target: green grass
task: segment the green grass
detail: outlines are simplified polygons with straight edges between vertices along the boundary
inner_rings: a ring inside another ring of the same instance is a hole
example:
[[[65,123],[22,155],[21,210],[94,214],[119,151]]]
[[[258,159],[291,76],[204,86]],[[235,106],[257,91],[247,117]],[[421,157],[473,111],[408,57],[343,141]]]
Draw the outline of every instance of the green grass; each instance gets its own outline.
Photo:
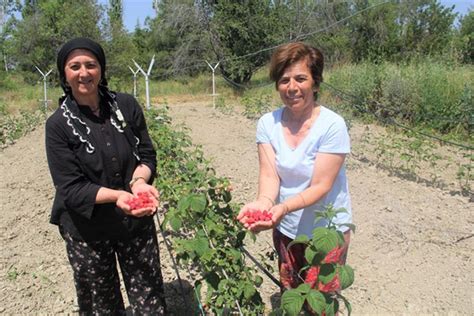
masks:
[[[43,110],[44,103],[39,101],[44,99],[44,91],[42,78],[38,77],[38,82],[34,85],[30,85],[24,82],[21,76],[12,72],[8,73],[3,72],[0,77],[2,77],[0,80],[0,115],[10,114],[15,115],[23,111],[33,112],[37,110]],[[48,103],[49,108],[57,108],[57,101],[62,92],[61,88],[52,86],[48,83],[47,90],[47,98],[52,101]]]
[[[323,84],[320,98],[321,102],[331,105],[340,104],[345,112],[362,117],[360,109],[377,114],[380,118],[395,119],[402,123],[419,127],[457,138],[469,137],[469,132],[472,127],[474,108],[474,67],[470,65],[460,66],[427,59],[423,59],[411,64],[398,65],[390,63],[373,64],[369,63],[337,65],[326,69],[324,80],[339,91]],[[217,73],[216,78],[216,90],[219,104],[223,104],[227,107],[238,104],[247,107],[262,108],[264,103],[270,103],[268,107],[273,108],[281,104],[273,83],[269,80],[267,67],[263,67],[255,73],[246,90],[236,90]],[[150,81],[150,93],[152,104],[203,101],[212,103],[212,77],[209,71],[194,78],[180,78],[164,81]],[[0,78],[0,116],[9,115],[16,115],[23,111],[32,112],[42,109],[43,104],[38,100],[43,99],[43,82],[38,74],[38,83],[32,86],[23,82],[22,77],[11,72]],[[133,93],[133,82],[131,77],[125,80],[113,78],[109,79],[111,89],[122,92]],[[48,99],[51,99],[50,108],[54,110],[57,106],[57,101],[62,92],[59,87],[48,85]],[[145,79],[141,76],[137,76],[137,92],[140,103],[145,105]]]
[[[388,63],[376,64],[363,63],[356,65],[349,64],[334,68],[326,74],[326,82],[345,93],[336,91],[329,87],[324,87],[324,92],[334,95],[339,95],[342,102],[356,114],[361,112],[354,107],[354,103],[364,110],[376,114],[380,117],[388,119],[395,119],[402,123],[435,131],[442,134],[458,135],[463,138],[469,135],[469,129],[472,128],[474,108],[474,67],[470,65],[459,66],[447,64],[435,61],[426,60],[407,65],[397,65]]]

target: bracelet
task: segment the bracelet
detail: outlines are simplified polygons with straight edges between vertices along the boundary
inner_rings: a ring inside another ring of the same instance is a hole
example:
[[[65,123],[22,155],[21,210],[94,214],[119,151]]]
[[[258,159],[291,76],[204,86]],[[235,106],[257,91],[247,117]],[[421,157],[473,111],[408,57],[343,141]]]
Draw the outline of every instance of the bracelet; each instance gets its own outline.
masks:
[[[144,177],[138,176],[139,177],[135,177],[129,182],[129,186],[131,190],[132,188],[132,187],[138,180],[143,179],[146,183],[147,181]]]
[[[285,203],[281,203],[279,204],[285,207],[285,214],[283,215],[287,215],[289,213],[289,209],[287,205]]]
[[[264,198],[271,202],[273,208],[274,204],[275,206],[275,201],[269,197],[265,195],[260,195],[257,199],[261,198],[259,197]]]
[[[306,202],[304,198],[301,193],[298,193],[298,195],[303,202],[303,207],[306,207]]]

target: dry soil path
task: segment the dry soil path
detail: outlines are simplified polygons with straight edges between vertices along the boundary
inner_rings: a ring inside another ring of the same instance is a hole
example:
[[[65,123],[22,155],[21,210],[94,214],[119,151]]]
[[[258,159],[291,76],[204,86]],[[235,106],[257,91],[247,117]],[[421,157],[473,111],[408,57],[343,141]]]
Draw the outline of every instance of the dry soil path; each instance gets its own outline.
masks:
[[[474,208],[467,198],[452,195],[443,191],[393,177],[367,164],[349,158],[348,168],[357,234],[353,235],[348,261],[356,271],[356,282],[345,294],[352,303],[354,315],[404,315],[430,314],[471,315],[474,308],[473,237]],[[10,147],[0,151],[0,201],[1,209],[0,234],[0,314],[47,314],[70,313],[75,311],[73,283],[63,244],[56,228],[47,223],[53,196],[53,190],[44,152],[44,127],[40,127]],[[248,201],[255,196],[258,165],[254,140],[256,122],[246,119],[238,113],[223,114],[202,103],[185,103],[171,106],[170,112],[176,124],[183,123],[188,127],[194,143],[202,145],[206,156],[211,159],[218,173],[231,179],[234,189],[234,199],[239,202]],[[170,257],[164,245],[160,242],[168,302],[176,313],[185,315],[185,304],[181,300]],[[266,276],[262,294],[269,308],[278,301],[278,289]],[[246,246],[255,255],[271,250],[269,234],[262,233],[255,244],[250,242]],[[186,272],[181,274],[186,280]]]

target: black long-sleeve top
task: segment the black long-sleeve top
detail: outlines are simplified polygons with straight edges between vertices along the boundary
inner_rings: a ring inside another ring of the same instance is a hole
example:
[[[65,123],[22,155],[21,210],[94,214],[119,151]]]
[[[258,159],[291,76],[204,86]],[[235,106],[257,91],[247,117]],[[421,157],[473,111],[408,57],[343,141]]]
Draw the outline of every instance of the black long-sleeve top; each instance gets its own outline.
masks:
[[[120,133],[111,123],[111,111],[109,106],[101,104],[101,113],[100,117],[95,116],[87,106],[81,106],[74,103],[78,116],[91,129],[88,137],[95,148],[93,153],[88,152],[87,144],[80,141],[79,136],[74,134],[72,126],[68,125],[68,121],[62,108],[58,108],[46,122],[46,150],[49,167],[56,190],[50,221],[52,223],[58,225],[76,239],[81,240],[109,240],[127,239],[137,234],[145,225],[152,225],[153,221],[152,217],[136,217],[127,215],[113,203],[99,204],[95,203],[98,190],[102,187],[130,191],[128,184],[138,164],[144,164],[150,168],[152,176],[149,182],[152,183],[156,169],[156,153],[148,133],[142,109],[133,96],[117,93],[117,102],[126,122],[131,126],[133,133],[139,140],[138,150],[140,161],[133,155],[133,146],[124,133]]]

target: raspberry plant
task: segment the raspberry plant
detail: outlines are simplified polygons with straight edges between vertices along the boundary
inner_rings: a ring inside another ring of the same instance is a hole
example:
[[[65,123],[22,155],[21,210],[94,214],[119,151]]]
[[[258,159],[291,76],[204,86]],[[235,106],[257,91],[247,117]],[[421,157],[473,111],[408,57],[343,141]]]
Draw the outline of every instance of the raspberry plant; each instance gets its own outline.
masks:
[[[200,279],[196,280],[194,285],[198,294],[205,283],[207,296],[201,299],[211,312],[218,315],[236,312],[246,315],[263,315],[264,307],[258,288],[263,280],[254,269],[246,266],[244,257],[240,251],[246,233],[235,219],[237,212],[237,206],[232,204],[230,182],[226,179],[217,177],[214,171],[204,157],[200,148],[193,148],[189,138],[184,131],[179,131],[172,127],[166,109],[146,111],[150,134],[157,150],[158,174],[155,183],[161,194],[162,205],[167,212],[161,229],[170,228],[173,232],[173,245],[177,255],[178,263],[190,265],[200,272]]]
[[[325,211],[316,213],[316,221],[322,220],[328,223],[326,227],[317,227],[313,231],[311,240],[305,235],[299,235],[288,247],[301,243],[306,245],[305,256],[308,265],[300,271],[300,276],[302,283],[296,288],[286,290],[283,294],[281,300],[281,308],[286,315],[299,315],[303,309],[319,315],[334,315],[338,312],[340,307],[339,300],[343,300],[349,315],[351,312],[351,304],[339,291],[349,287],[354,282],[354,273],[352,268],[341,261],[342,246],[344,245],[344,234],[337,230],[338,226],[331,221],[339,213],[347,211],[343,209],[335,210],[332,206],[328,206]],[[352,224],[345,224],[339,226],[347,226],[354,232],[356,227]]]

